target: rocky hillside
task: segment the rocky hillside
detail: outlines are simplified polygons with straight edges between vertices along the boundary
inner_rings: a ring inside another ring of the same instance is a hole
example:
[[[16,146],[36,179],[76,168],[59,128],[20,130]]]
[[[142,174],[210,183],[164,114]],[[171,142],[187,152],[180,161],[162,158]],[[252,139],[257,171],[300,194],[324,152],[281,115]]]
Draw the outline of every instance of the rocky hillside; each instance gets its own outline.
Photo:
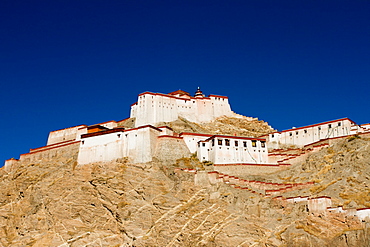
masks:
[[[160,160],[146,164],[133,164],[124,159],[106,163],[100,163],[78,166],[76,162],[77,148],[69,148],[52,155],[46,155],[36,162],[20,162],[7,171],[0,169],[0,246],[7,246],[245,246],[332,246],[345,247],[370,245],[370,222],[360,222],[356,217],[345,217],[339,214],[311,214],[303,203],[289,203],[223,183],[213,184],[201,182],[193,174],[180,171],[174,167],[207,169],[211,167],[197,161],[194,157],[181,159],[170,166]],[[281,196],[332,196],[334,206],[353,207],[369,207],[370,185],[370,139],[364,136],[341,139],[317,152],[308,155],[304,161],[280,172],[263,176],[248,176],[244,178],[277,183],[316,182],[312,186],[285,193]],[[212,131],[218,131],[215,122]],[[239,127],[227,127],[232,131]],[[238,120],[217,120],[221,122]]]
[[[185,120],[187,119],[181,118],[173,122],[165,123],[161,123],[157,126],[165,125],[171,127],[174,131],[178,133],[185,132],[192,132],[209,134],[232,135],[242,136],[249,137],[257,137],[269,133],[273,132],[275,130],[266,122],[253,118],[242,116],[238,118],[227,117],[223,116],[225,117],[220,117],[211,122],[207,123],[199,124],[192,122]]]

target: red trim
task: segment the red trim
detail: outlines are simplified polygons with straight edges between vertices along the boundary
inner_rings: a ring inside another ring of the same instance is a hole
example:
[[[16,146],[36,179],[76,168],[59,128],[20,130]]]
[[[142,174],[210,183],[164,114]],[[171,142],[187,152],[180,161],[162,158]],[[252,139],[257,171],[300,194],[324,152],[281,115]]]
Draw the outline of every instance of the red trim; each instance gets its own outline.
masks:
[[[82,127],[87,127],[87,125],[77,125],[79,126],[75,126],[62,129],[56,130],[49,132],[49,134],[55,132],[61,131],[65,130],[79,127],[84,126]]]
[[[56,143],[41,147],[33,149],[30,149],[30,152],[32,152],[38,149],[42,149],[42,148],[55,146],[65,143],[74,142],[75,140],[75,139],[73,140],[69,140],[61,142]]]
[[[94,124],[96,125],[91,125],[86,128],[89,129],[94,129],[95,128],[108,130],[109,128],[103,126],[99,124]]]
[[[364,210],[369,210],[370,208],[361,208],[357,209],[357,211]]]
[[[265,141],[267,140],[262,138],[245,137],[234,136],[220,135],[214,135],[208,139],[207,140],[207,141],[217,137],[227,138],[234,139],[252,140]]]
[[[292,165],[290,164],[264,164],[248,163],[236,163],[232,164],[215,164],[212,166],[267,166],[278,167],[282,165]]]
[[[223,96],[211,94],[207,97],[215,97],[228,99],[228,97],[227,96]]]
[[[196,136],[200,136],[210,137],[214,136],[211,134],[207,134],[195,133],[187,132],[183,132],[178,135],[180,136],[185,135]]]
[[[172,131],[174,130],[168,126],[159,126],[161,127],[156,127],[160,129],[161,128],[166,128]]]
[[[52,147],[43,149],[43,150],[36,151],[31,153],[21,154],[20,156],[32,155],[33,154],[49,150],[62,147],[78,143],[81,141],[76,141],[74,142],[68,143],[63,145]]]
[[[143,125],[145,126],[136,127],[138,128],[127,129],[124,131],[129,131],[136,130],[149,127],[158,131],[162,132],[162,130],[158,128],[151,125]]]
[[[320,199],[323,198],[327,199],[331,199],[331,197],[325,196],[319,196],[321,197],[309,198],[308,200]]]
[[[134,103],[130,105],[131,107],[138,104],[137,103],[136,101],[135,103]]]
[[[19,159],[12,158],[10,159],[4,160],[6,161],[4,162],[9,161],[15,160],[13,161],[19,161]]]
[[[190,93],[184,91],[179,89],[180,90],[173,91],[175,92],[168,93],[168,95],[179,95],[177,94],[181,95],[185,95],[190,96]]]
[[[158,138],[166,138],[164,137],[169,138],[180,139],[184,139],[182,137],[178,137],[169,135],[161,135],[163,136],[158,136]]]
[[[147,94],[155,96],[162,96],[166,97],[171,98],[182,100],[188,101],[187,100],[204,99],[211,99],[208,97],[201,97],[203,98],[193,97],[189,96],[189,98],[182,98],[166,94],[160,93],[144,92],[138,95],[139,96],[145,95]]]
[[[105,131],[102,131],[91,133],[81,135],[81,138],[86,138],[96,136],[108,134],[118,132],[124,132],[125,129],[123,128],[117,128],[113,129],[109,129]]]
[[[301,127],[294,128],[286,130],[284,130],[278,133],[280,133],[292,131],[308,128],[314,127],[316,126],[323,125],[327,124],[341,121],[348,120],[353,123],[356,124],[355,122],[348,118],[340,118],[342,119],[333,120],[325,122],[315,124],[311,125],[309,125]]]

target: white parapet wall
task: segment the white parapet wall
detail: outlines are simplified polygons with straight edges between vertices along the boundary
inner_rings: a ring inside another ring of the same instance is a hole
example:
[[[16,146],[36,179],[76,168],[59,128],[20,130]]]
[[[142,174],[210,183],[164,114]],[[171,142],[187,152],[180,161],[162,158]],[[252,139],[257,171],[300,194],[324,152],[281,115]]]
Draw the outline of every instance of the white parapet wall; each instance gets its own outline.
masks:
[[[47,145],[50,145],[67,141],[71,141],[75,140],[79,137],[79,133],[80,133],[79,129],[83,129],[87,127],[86,125],[80,125],[72,127],[63,129],[50,132],[48,138]]]

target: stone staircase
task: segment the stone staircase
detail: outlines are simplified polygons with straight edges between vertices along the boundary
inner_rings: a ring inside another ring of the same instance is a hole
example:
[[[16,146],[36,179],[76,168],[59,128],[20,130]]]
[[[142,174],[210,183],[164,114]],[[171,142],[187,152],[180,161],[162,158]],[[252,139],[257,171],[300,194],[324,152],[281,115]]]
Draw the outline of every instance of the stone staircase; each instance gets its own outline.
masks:
[[[279,195],[283,193],[291,191],[298,190],[312,186],[314,184],[313,182],[299,183],[273,183],[261,181],[253,180],[248,180],[215,171],[208,172],[198,171],[194,169],[182,168],[175,168],[175,173],[182,172],[188,173],[196,175],[199,173],[207,173],[210,184],[222,183],[236,189],[245,190],[258,195],[263,196],[274,196]]]

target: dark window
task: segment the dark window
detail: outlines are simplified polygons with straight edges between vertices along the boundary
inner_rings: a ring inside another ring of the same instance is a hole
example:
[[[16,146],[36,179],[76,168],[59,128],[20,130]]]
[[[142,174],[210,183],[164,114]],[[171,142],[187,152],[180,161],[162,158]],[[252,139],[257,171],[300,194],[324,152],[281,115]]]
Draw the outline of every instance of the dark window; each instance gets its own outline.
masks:
[[[274,134],[272,134],[271,137],[274,138]]]
[[[292,136],[292,132],[290,132],[289,135]]]
[[[230,146],[230,140],[229,139],[225,139],[225,144],[226,146]]]
[[[330,123],[328,126],[328,128],[331,128],[332,127]]]
[[[218,145],[222,146],[222,139],[218,139]]]
[[[205,147],[205,143],[202,143],[202,146]]]
[[[321,127],[318,127],[319,132],[321,129]]]
[[[304,130],[304,133],[307,134],[307,130]]]
[[[341,122],[340,123],[339,121],[338,126],[341,126]]]
[[[264,148],[265,148],[265,141],[261,141],[261,147]]]
[[[296,131],[296,135],[298,135],[298,131]]]
[[[214,146],[215,141],[216,140],[212,139],[212,146]]]
[[[243,146],[246,147],[247,147],[247,142],[245,141],[243,141]]]
[[[238,145],[238,141],[235,141],[235,145],[237,148]]]

